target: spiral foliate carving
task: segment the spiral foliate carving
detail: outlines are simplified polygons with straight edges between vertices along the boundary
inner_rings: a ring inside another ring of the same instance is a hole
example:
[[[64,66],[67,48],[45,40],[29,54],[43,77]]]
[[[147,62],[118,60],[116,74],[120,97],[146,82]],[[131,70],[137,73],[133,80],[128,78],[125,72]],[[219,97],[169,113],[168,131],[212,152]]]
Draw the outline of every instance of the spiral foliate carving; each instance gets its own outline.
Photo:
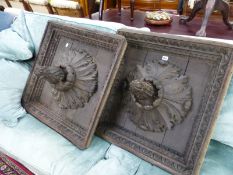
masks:
[[[176,66],[172,64],[164,64],[161,62],[156,63],[152,63],[144,66],[145,67],[139,66],[137,68],[137,74],[133,76],[128,76],[129,88],[129,92],[132,103],[131,105],[134,106],[133,111],[130,111],[131,115],[130,116],[131,121],[140,128],[147,131],[160,132],[173,128],[177,124],[182,122],[187,115],[191,108],[192,100],[192,92],[191,88],[188,83],[188,77],[184,75],[180,75],[180,69]]]
[[[93,58],[90,54],[83,50],[79,50],[71,49],[68,54],[64,55],[58,65],[48,67],[42,66],[38,66],[35,71],[35,75],[36,74],[42,78],[43,78],[49,82],[52,89],[51,93],[54,98],[62,109],[76,109],[82,107],[84,107],[86,103],[88,103],[90,99],[97,90],[98,77],[97,66]]]

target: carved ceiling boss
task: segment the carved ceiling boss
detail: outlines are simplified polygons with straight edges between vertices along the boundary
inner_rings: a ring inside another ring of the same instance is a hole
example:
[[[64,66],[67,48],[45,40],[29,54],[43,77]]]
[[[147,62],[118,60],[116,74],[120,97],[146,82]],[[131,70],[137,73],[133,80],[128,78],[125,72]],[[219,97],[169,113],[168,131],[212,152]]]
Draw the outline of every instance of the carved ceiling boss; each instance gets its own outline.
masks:
[[[62,57],[66,57],[60,61],[58,65],[50,66],[49,67],[45,66],[41,66],[36,68],[35,73],[43,78],[49,82],[52,88],[51,94],[57,102],[60,108],[65,109],[74,109],[82,107],[89,101],[92,95],[96,92],[98,79],[97,72],[97,66],[92,56],[84,50],[80,50],[70,49],[71,50]]]
[[[127,79],[126,88],[128,89],[125,101],[126,105],[127,103],[128,113],[130,114],[130,118],[133,123],[143,130],[147,131],[156,132],[162,132],[168,129],[173,128],[176,124],[181,123],[186,116],[190,109],[192,104],[192,92],[191,88],[188,83],[188,77],[184,75],[180,75],[180,69],[176,66],[170,63],[164,62],[162,60],[157,63],[153,62],[144,66],[137,66],[137,72],[134,76],[131,72]],[[130,101],[128,104],[126,101]]]

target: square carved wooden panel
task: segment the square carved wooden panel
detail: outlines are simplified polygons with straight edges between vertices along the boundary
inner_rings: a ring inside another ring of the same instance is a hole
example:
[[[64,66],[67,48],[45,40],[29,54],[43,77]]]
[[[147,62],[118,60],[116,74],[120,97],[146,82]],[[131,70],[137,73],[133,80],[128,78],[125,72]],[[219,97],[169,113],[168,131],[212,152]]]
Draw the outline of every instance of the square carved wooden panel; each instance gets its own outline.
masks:
[[[89,30],[85,28],[78,28],[71,25],[60,24],[53,22],[49,22],[46,29],[40,49],[26,86],[23,96],[23,105],[28,112],[53,129],[68,139],[74,144],[80,148],[86,148],[90,142],[107,99],[117,72],[120,66],[123,55],[126,48],[126,41],[124,37],[94,30]]]
[[[99,124],[97,131],[98,135],[115,144],[133,153],[147,161],[164,169],[173,174],[188,175],[198,173],[210,139],[210,134],[219,111],[227,87],[229,82],[232,66],[232,54],[233,49],[232,45],[169,35],[135,31],[131,30],[120,30],[119,34],[125,36],[128,44],[124,58],[124,65],[120,68]]]

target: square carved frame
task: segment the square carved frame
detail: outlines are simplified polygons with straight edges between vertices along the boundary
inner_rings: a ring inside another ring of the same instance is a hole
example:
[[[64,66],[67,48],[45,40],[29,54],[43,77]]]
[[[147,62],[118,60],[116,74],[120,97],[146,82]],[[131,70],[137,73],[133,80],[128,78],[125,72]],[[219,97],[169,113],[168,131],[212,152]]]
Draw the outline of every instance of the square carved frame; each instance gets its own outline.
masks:
[[[115,144],[133,153],[147,161],[164,169],[173,174],[185,175],[198,174],[208,146],[214,124],[219,113],[220,107],[229,84],[232,71],[232,65],[233,49],[232,45],[221,43],[165,34],[160,34],[123,29],[117,33],[126,38],[128,44],[124,59],[124,64],[120,68],[107,102],[97,130],[98,135]]]
[[[107,33],[55,22],[50,21],[47,26],[38,55],[36,59],[25,89],[22,100],[23,105],[29,113],[65,137],[81,149],[87,148],[94,133],[107,99],[117,72],[122,61],[122,58],[127,45],[124,37]]]

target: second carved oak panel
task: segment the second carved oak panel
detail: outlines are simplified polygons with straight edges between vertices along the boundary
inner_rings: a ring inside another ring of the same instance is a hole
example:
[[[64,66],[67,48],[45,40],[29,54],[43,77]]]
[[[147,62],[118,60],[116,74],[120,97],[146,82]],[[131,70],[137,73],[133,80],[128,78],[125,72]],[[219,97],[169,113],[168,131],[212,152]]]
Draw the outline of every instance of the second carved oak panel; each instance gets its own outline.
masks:
[[[130,30],[120,30],[119,34],[126,37],[128,44],[124,59],[124,64],[119,71],[108,100],[97,131],[100,136],[119,146],[160,167],[174,174],[190,175],[198,172],[210,139],[210,135],[226,89],[230,78],[230,71],[232,67],[232,46],[221,43],[215,43],[182,37]]]

